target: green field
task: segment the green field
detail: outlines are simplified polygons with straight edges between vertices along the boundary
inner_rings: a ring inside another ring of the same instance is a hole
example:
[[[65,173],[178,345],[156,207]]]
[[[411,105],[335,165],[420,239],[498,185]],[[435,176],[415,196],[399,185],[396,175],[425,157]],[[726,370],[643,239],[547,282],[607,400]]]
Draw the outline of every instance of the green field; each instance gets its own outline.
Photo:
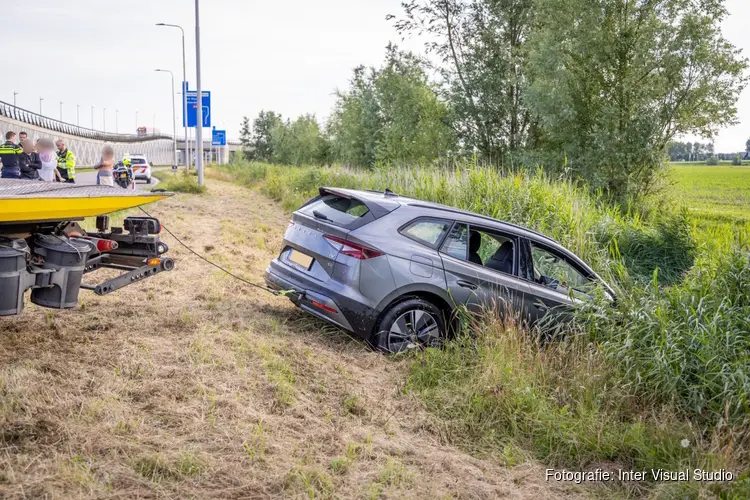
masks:
[[[727,222],[745,225],[750,223],[750,166],[712,166],[687,164],[671,164],[670,177],[674,184],[678,199],[683,203],[697,216],[705,221],[714,223]]]

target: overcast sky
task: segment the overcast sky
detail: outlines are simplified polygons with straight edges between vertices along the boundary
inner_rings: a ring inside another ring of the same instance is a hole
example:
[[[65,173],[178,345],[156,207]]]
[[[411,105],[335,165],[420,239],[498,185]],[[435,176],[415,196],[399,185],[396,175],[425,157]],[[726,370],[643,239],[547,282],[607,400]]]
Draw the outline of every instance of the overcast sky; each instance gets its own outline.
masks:
[[[194,2],[187,0],[40,0],[3,2],[2,38],[11,49],[5,54],[0,86],[0,100],[13,103],[13,91],[17,91],[17,105],[38,112],[40,96],[44,114],[59,119],[62,100],[64,121],[77,123],[77,103],[80,107],[80,125],[91,126],[91,106],[94,106],[94,127],[101,129],[106,107],[106,130],[115,131],[115,110],[119,110],[118,131],[133,132],[137,126],[154,126],[171,133],[171,104],[169,100],[170,75],[154,72],[155,67],[174,70],[176,92],[182,75],[180,30],[153,26],[160,21],[185,27],[188,76],[191,88],[195,88]],[[237,137],[242,115],[254,116],[262,109],[272,109],[290,118],[308,111],[325,120],[334,102],[333,90],[347,86],[354,65],[380,65],[386,44],[391,40],[408,49],[421,50],[418,40],[402,42],[385,15],[401,13],[400,0],[203,0],[201,4],[202,88],[212,91],[212,119],[217,128],[226,128],[231,139]],[[725,23],[724,36],[750,56],[750,2],[746,0],[726,0],[730,15]],[[715,142],[717,151],[741,151],[750,133],[750,90],[745,90],[738,105],[741,125],[721,131]]]

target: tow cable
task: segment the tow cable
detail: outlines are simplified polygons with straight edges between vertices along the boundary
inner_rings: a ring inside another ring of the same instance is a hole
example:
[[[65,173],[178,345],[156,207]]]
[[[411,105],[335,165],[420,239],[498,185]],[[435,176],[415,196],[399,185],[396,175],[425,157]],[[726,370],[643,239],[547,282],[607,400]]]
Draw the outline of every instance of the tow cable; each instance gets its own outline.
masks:
[[[304,296],[304,292],[298,292],[294,289],[286,290],[275,290],[263,285],[251,282],[235,274],[221,266],[209,260],[194,250],[180,239],[165,226],[161,223],[161,227],[177,241],[181,245],[191,253],[205,262],[218,269],[229,276],[245,284],[262,290],[277,296],[285,297],[293,293],[298,293],[302,296]],[[152,217],[146,210],[141,207],[138,208],[149,217]]]

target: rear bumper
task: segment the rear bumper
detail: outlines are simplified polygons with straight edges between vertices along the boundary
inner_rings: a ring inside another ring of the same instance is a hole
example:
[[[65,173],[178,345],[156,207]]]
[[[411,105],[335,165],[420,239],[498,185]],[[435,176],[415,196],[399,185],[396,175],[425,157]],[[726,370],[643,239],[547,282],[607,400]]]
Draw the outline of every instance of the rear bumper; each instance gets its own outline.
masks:
[[[295,305],[315,316],[368,340],[377,317],[377,312],[369,307],[354,301],[345,296],[327,289],[288,266],[274,259],[265,271],[265,283],[271,288],[277,290],[295,290],[287,296]],[[321,305],[335,310],[335,312],[325,309]]]

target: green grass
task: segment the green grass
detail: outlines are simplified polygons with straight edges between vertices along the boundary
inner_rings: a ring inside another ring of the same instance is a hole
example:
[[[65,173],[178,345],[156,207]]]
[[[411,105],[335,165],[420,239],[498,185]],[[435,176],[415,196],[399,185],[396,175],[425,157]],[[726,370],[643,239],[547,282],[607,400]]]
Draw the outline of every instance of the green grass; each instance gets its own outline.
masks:
[[[216,174],[259,189],[291,211],[315,194],[319,185],[382,190],[388,187],[398,193],[461,208],[533,228],[560,241],[588,262],[618,290],[618,306],[579,307],[574,322],[563,330],[566,341],[539,346],[529,331],[501,323],[491,314],[472,320],[469,330],[441,350],[429,349],[414,359],[406,390],[418,395],[439,420],[443,436],[459,446],[504,460],[526,453],[548,464],[580,469],[605,460],[636,468],[726,467],[737,473],[750,470],[750,274],[747,233],[741,219],[723,220],[710,212],[724,210],[719,203],[730,196],[739,217],[747,216],[745,194],[738,188],[748,181],[744,169],[721,167],[677,167],[672,173],[679,178],[674,199],[650,200],[626,211],[609,206],[602,197],[568,181],[549,177],[540,171],[503,172],[487,168],[470,167],[447,170],[416,168],[383,168],[369,171],[332,167],[290,167],[259,164],[237,164],[219,168]],[[660,492],[668,496],[693,497],[713,491],[709,485],[679,484]],[[732,495],[746,495],[750,480],[736,481]]]
[[[718,166],[694,165],[679,164],[673,164],[670,173],[676,196],[680,198],[698,218],[711,223],[729,222],[738,225],[747,225],[750,221],[750,167],[725,165]]]
[[[205,185],[198,184],[197,177],[187,173],[184,169],[180,172],[172,175],[163,175],[161,178],[163,182],[159,186],[159,187],[171,192],[177,192],[193,194],[201,194],[205,193],[207,189]]]

